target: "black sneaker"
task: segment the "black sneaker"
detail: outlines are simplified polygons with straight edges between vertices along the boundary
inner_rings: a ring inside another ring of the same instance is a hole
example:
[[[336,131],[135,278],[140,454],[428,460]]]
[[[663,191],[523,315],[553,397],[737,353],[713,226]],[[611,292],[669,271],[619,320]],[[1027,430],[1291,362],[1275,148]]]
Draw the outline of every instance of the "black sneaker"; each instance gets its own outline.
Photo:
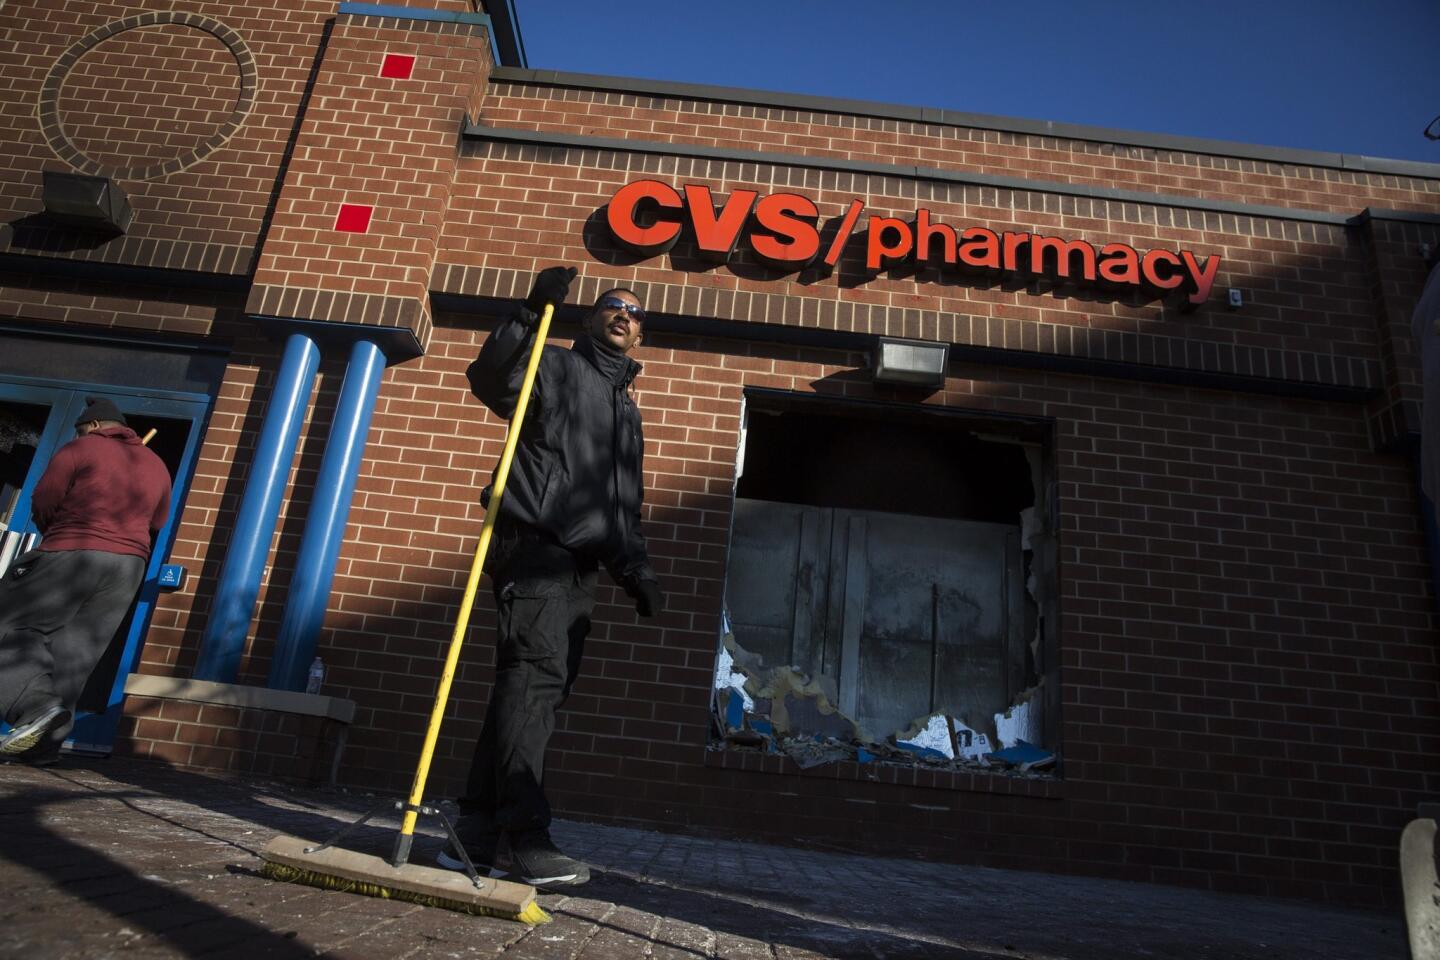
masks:
[[[513,879],[535,887],[560,887],[577,886],[590,881],[590,868],[584,863],[569,857],[555,847],[547,831],[538,830],[509,835],[509,858],[505,865]]]
[[[496,868],[501,839],[501,833],[478,816],[471,815],[458,817],[454,824],[456,833],[477,873],[495,878],[505,877],[505,872]],[[447,869],[464,871],[465,866],[459,852],[455,850],[452,843],[448,842],[437,856],[437,864]]]
[[[35,748],[50,731],[65,724],[70,718],[70,711],[56,704],[31,720],[17,725],[0,742],[0,755],[16,758]]]

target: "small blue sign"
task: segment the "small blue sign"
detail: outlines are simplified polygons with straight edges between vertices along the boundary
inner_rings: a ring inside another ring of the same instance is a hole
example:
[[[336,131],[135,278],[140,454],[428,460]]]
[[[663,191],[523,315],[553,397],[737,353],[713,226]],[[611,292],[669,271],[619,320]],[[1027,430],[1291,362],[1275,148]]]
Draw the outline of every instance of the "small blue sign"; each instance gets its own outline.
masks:
[[[166,564],[161,567],[157,581],[160,588],[167,590],[178,590],[183,586],[187,571],[183,565],[173,564]]]

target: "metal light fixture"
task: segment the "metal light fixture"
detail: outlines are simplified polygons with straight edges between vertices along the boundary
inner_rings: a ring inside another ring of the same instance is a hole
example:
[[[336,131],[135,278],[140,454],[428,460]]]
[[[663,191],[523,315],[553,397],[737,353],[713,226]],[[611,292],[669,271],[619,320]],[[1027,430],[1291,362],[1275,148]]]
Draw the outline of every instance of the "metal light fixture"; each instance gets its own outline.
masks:
[[[47,217],[56,222],[73,226],[114,233],[125,233],[134,216],[124,191],[110,178],[44,171],[42,197]]]
[[[879,337],[875,346],[873,376],[874,382],[936,388],[944,386],[948,357],[948,344],[886,337]]]

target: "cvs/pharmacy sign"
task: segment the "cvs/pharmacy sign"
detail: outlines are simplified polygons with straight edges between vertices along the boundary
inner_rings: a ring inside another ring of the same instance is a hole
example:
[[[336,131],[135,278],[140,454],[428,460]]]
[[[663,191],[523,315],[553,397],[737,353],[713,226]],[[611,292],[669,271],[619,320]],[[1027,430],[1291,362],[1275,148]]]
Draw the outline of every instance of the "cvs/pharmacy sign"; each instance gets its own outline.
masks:
[[[718,208],[709,187],[687,184],[680,188],[647,178],[622,186],[611,198],[605,215],[614,240],[634,252],[650,257],[670,250],[688,227],[700,255],[723,263],[731,259],[742,239],[762,262],[781,270],[798,270],[822,264],[834,269],[852,238],[863,248],[865,266],[871,273],[905,264],[1005,277],[1041,277],[1121,292],[1140,291],[1153,299],[1178,296],[1189,306],[1201,304],[1209,297],[1221,260],[1219,255],[1201,257],[1188,250],[1152,249],[1144,252],[1119,241],[1100,244],[1027,232],[996,231],[980,226],[956,226],[935,221],[927,208],[918,208],[911,219],[872,215],[862,221],[864,202],[857,198],[841,214],[833,237],[822,238],[819,207],[804,195],[735,189]]]

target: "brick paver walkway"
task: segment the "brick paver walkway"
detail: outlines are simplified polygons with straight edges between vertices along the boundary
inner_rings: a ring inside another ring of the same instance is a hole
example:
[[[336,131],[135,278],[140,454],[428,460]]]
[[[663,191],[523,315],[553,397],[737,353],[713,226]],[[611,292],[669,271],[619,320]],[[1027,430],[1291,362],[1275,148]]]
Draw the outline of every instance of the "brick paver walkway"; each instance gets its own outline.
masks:
[[[1382,960],[1406,956],[1400,913],[1376,913],[1148,885],[792,849],[569,822],[555,824],[560,846],[598,866],[596,879],[573,895],[541,896],[556,922],[531,929],[514,923],[268,881],[258,876],[257,850],[277,831],[320,838],[370,803],[356,795],[198,776],[149,763],[119,760],[69,761],[57,768],[0,767],[0,956],[38,960],[66,958],[254,957],[417,958],[501,957],[505,960],[658,960],[840,958],[1098,960],[1213,958],[1217,960]],[[383,827],[362,835],[356,847],[378,851],[388,848]],[[428,863],[440,840],[417,841],[418,858]]]

